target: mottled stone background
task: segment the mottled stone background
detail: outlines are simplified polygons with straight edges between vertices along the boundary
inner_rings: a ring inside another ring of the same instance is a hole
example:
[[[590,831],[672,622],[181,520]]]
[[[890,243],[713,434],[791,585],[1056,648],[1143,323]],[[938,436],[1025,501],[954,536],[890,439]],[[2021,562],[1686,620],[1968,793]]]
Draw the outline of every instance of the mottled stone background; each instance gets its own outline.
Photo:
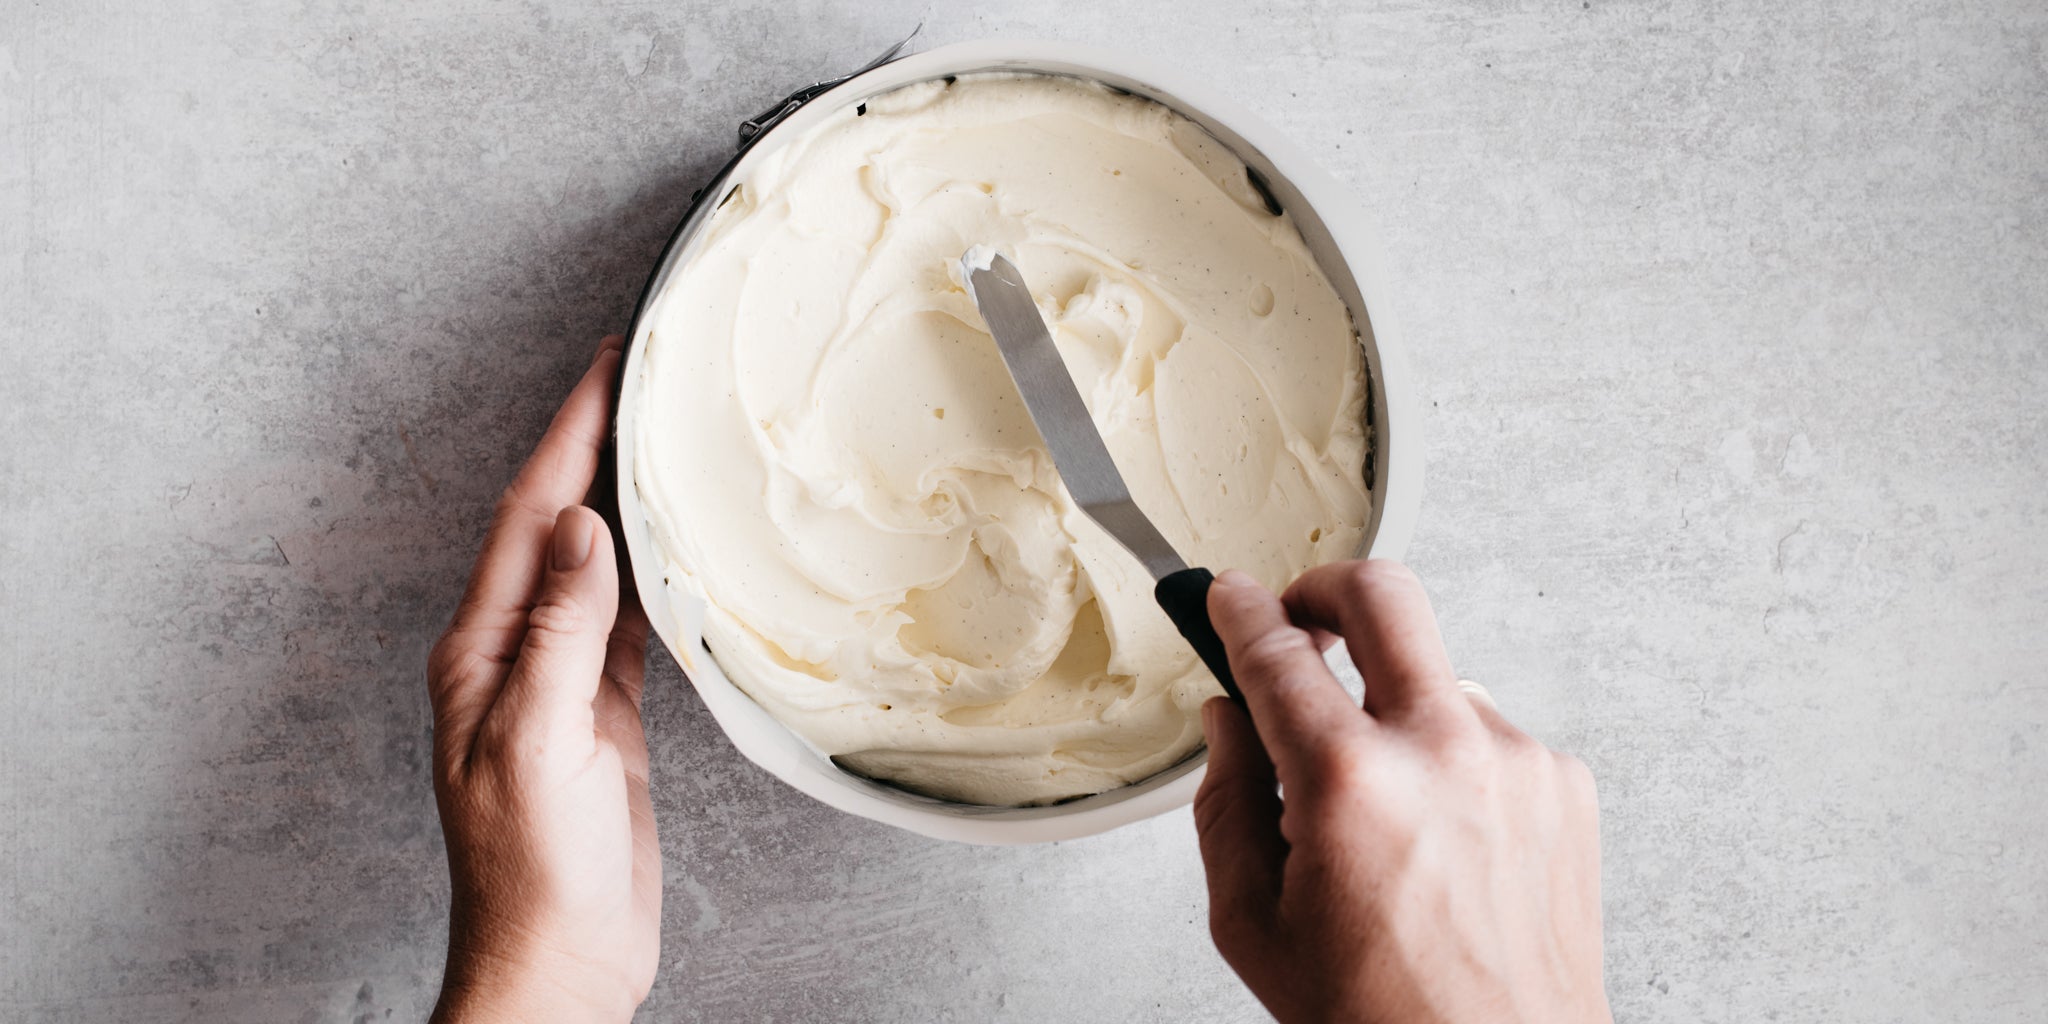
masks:
[[[792,86],[861,62],[923,18],[927,42],[1039,35],[1118,46],[1222,81],[1350,184],[1383,227],[1424,401],[1429,493],[1411,559],[1433,586],[1457,662],[1539,737],[1581,753],[1602,780],[1610,991],[1623,1021],[2037,1020],[2048,981],[2048,416],[2048,8],[2036,1],[1434,2],[811,3],[0,0],[0,759],[0,1017],[10,1021],[373,1021],[421,1018],[438,983],[446,881],[428,781],[421,669],[500,488],[600,335],[617,329],[688,194],[731,149],[734,124]],[[648,707],[669,881],[663,969],[647,1021],[1247,1021],[1259,1013],[1210,949],[1188,815],[1043,849],[982,849],[931,842],[828,812],[741,761],[660,652]]]

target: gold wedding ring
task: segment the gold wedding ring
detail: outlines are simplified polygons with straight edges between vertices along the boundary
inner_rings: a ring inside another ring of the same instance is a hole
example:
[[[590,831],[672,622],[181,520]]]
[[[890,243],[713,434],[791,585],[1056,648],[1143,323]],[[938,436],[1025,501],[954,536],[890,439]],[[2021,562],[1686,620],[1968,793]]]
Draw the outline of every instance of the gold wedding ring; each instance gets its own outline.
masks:
[[[1498,710],[1498,705],[1486,687],[1474,681],[1463,679],[1457,681],[1458,688],[1469,698]]]

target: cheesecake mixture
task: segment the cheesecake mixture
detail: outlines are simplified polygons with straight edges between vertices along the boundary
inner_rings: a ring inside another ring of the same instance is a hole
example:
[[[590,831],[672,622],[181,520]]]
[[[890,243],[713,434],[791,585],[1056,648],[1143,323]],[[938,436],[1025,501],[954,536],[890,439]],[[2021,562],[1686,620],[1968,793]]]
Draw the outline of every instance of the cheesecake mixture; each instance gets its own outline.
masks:
[[[1239,159],[1193,123],[1157,104],[1077,80],[1033,75],[979,75],[906,87],[842,111],[770,155],[724,199],[698,249],[660,298],[644,344],[635,479],[674,601],[702,608],[705,641],[734,684],[846,769],[943,799],[997,805],[1045,803],[1110,790],[1173,765],[1201,745],[1200,704],[1222,691],[1157,606],[1145,570],[1072,503],[960,278],[959,258],[973,244],[994,247],[1018,264],[1134,498],[1191,565],[1244,570],[1277,589],[1311,566],[1355,554],[1368,513],[1363,361],[1349,314],[1287,216],[1273,214]]]

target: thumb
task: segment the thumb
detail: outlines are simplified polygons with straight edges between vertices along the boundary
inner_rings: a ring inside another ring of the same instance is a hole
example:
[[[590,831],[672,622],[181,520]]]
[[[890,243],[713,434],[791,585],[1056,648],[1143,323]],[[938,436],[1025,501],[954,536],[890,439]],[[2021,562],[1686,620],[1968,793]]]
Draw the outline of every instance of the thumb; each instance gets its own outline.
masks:
[[[530,613],[523,643],[505,688],[491,713],[500,728],[537,726],[550,731],[573,728],[588,736],[594,728],[593,703],[602,677],[610,634],[618,611],[618,578],[609,531],[594,510],[574,505],[559,512],[548,548],[548,567]]]
[[[1237,703],[1225,698],[1213,698],[1203,706],[1203,720],[1210,750],[1207,772],[1194,800],[1193,811],[1210,894],[1211,935],[1228,960],[1258,945],[1272,920],[1280,897],[1287,846],[1280,829],[1282,805],[1273,766],[1249,717]]]

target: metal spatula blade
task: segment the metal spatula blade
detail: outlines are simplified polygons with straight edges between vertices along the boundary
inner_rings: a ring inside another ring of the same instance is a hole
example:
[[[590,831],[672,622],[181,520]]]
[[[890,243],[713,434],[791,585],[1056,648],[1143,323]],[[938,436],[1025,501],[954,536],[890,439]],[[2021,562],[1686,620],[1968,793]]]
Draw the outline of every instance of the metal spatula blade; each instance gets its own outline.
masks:
[[[1241,700],[1223,646],[1208,618],[1206,596],[1214,576],[1206,569],[1190,568],[1133,500],[1043,320],[1020,271],[1005,256],[978,245],[962,256],[960,266],[970,295],[979,310],[1070,494],[1083,511],[1137,558],[1156,581],[1155,598],[1232,697]]]

